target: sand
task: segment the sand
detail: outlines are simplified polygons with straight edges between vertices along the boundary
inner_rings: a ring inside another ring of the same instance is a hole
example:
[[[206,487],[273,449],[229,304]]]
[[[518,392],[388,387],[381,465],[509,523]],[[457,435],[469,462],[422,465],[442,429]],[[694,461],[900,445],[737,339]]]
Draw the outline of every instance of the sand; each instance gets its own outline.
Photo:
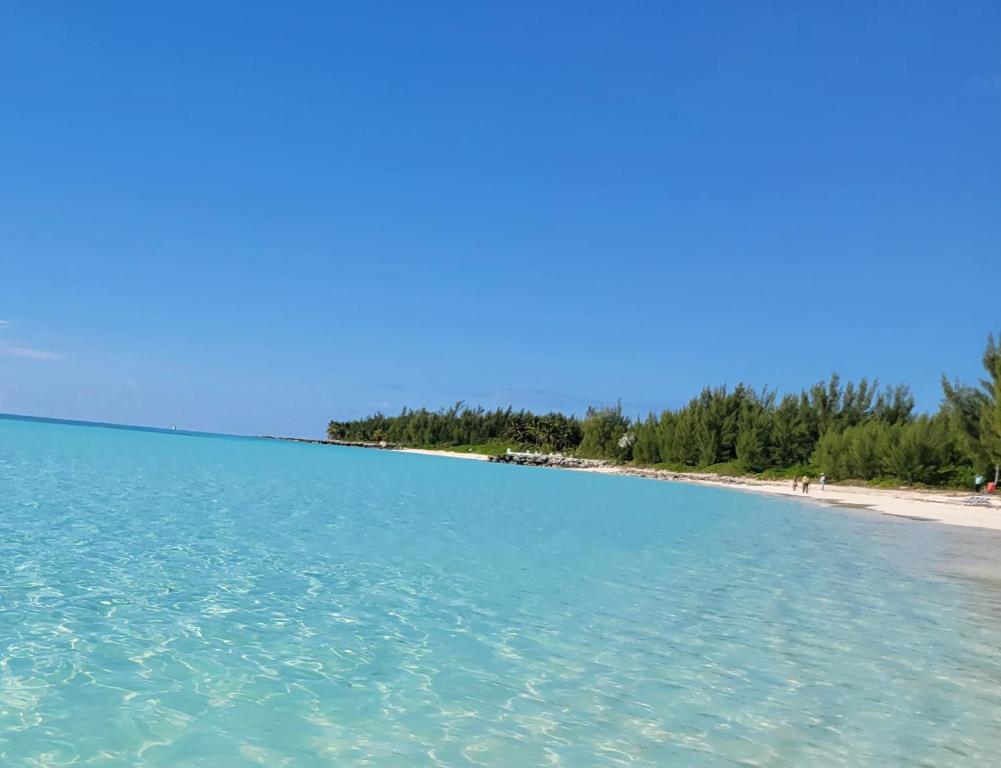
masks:
[[[817,482],[811,483],[809,495],[793,491],[791,481],[762,481],[750,480],[734,483],[697,480],[685,482],[700,482],[728,487],[740,490],[800,498],[829,507],[854,509],[894,516],[919,522],[935,521],[951,525],[1001,530],[1001,500],[992,499],[990,508],[963,505],[974,493],[958,494],[947,491],[924,491],[904,489],[880,489],[830,484],[822,492]]]
[[[1001,530],[1001,497],[991,498],[991,507],[966,506],[963,502],[973,496],[972,492],[965,493],[903,489],[881,489],[833,484],[828,484],[823,492],[815,478],[808,495],[792,490],[792,481],[770,481],[740,478],[712,479],[703,475],[673,473],[670,482],[685,482],[723,487],[735,490],[782,496],[793,497],[827,507],[857,510],[892,516],[918,523],[932,521],[950,525]],[[423,455],[486,461],[488,457],[480,454],[414,449],[399,449],[405,452]],[[627,467],[610,466],[597,469],[567,469],[562,471],[588,471],[615,474],[648,476]]]
[[[489,457],[483,454],[454,452],[413,448],[401,448],[397,449],[393,449],[401,452],[425,455],[472,460],[488,461]]]

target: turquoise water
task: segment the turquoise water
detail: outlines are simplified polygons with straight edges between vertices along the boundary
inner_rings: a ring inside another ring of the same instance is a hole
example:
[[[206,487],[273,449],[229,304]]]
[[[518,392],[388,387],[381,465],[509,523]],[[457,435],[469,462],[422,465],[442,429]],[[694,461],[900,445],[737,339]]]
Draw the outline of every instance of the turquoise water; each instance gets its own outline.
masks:
[[[989,584],[944,577],[935,566],[942,528],[717,489],[355,449],[78,426],[0,419],[0,764],[10,766],[100,765],[105,766],[982,766],[1001,765],[1001,605]]]

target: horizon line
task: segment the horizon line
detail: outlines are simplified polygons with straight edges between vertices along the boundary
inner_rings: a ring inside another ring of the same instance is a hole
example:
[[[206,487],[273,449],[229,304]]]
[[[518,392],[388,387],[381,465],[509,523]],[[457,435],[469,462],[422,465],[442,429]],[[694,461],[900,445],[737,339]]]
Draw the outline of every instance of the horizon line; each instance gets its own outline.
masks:
[[[203,431],[173,427],[162,427],[149,425],[94,421],[27,414],[0,412],[0,419],[27,421],[36,421],[74,426],[84,426],[101,428],[165,433],[182,435],[252,439],[263,438],[268,436],[256,434],[245,434]]]

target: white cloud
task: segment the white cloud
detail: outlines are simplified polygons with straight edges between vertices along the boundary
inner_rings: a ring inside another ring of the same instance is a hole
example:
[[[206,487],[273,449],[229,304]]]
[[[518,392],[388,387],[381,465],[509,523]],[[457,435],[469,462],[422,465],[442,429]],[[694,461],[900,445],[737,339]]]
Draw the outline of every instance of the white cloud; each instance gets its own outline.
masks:
[[[36,360],[44,360],[49,361],[62,359],[63,356],[57,353],[13,344],[0,345],[0,354]]]
[[[0,343],[0,355],[4,355],[28,359],[48,361],[58,360],[64,357],[62,354],[32,347],[17,341],[12,341],[5,343]],[[8,320],[0,320],[0,332],[7,329],[12,326]]]

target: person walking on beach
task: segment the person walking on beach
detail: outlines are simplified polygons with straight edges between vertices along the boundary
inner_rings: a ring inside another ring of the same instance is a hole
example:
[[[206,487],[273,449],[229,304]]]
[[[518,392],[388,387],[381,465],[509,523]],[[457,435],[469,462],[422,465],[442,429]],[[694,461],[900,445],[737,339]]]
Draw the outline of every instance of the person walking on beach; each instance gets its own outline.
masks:
[[[820,483],[821,491],[824,491],[826,486],[826,473],[822,473],[820,477]]]
[[[801,482],[802,488],[802,493],[807,494],[809,493],[810,478],[808,476],[804,475]]]
[[[984,476],[979,473],[976,476],[974,481],[976,492],[980,494],[984,481]]]
[[[793,479],[793,483],[792,485],[794,493],[798,491],[799,477],[794,475]]]

